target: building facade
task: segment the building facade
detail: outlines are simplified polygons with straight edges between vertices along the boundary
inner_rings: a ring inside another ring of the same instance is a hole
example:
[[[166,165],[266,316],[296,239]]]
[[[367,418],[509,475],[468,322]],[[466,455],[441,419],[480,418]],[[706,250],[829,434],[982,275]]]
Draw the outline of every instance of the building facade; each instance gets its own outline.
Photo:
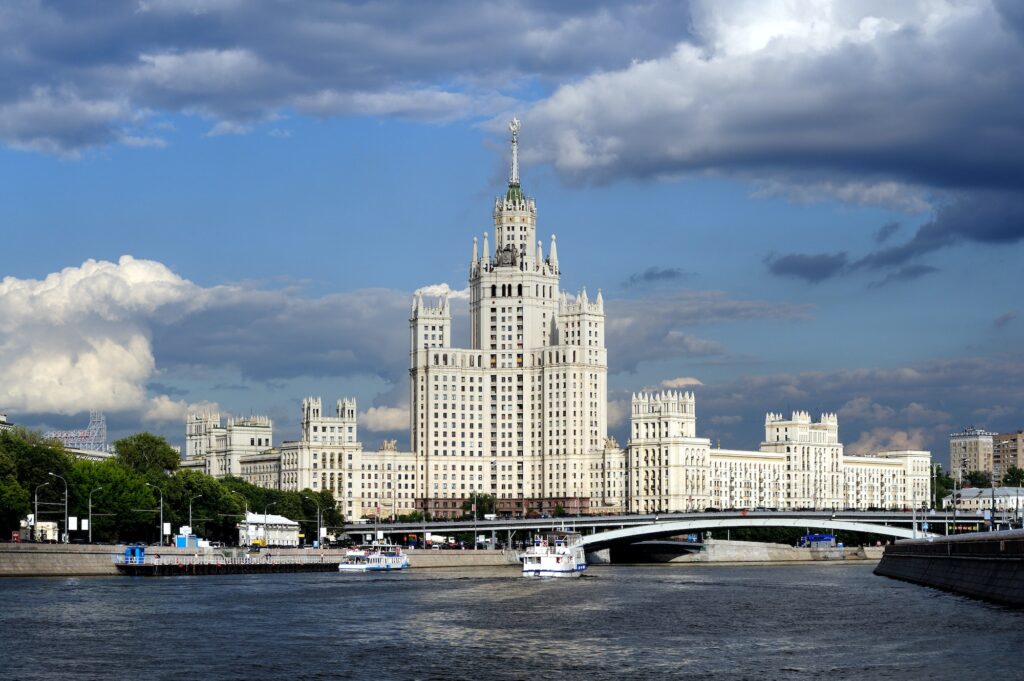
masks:
[[[319,396],[302,400],[301,438],[273,448],[272,425],[267,418],[232,419],[222,428],[219,414],[189,414],[185,464],[216,476],[237,475],[256,484],[290,490],[330,490],[346,518],[401,515],[420,510],[436,517],[458,516],[479,495],[494,495],[500,515],[522,516],[564,509],[570,513],[604,513],[762,507],[790,508],[905,507],[928,498],[929,452],[882,452],[868,458],[844,455],[835,414],[827,414],[815,423],[807,413],[767,414],[764,439],[758,451],[712,448],[710,439],[697,437],[694,394],[677,392],[633,396],[629,443],[623,449],[607,433],[607,362],[604,301],[600,289],[592,299],[584,289],[571,296],[562,290],[558,242],[552,234],[546,255],[538,237],[537,204],[521,187],[518,159],[518,120],[511,123],[511,170],[505,191],[493,202],[492,229],[473,241],[469,268],[469,347],[453,344],[451,302],[414,295],[409,318],[410,451],[401,451],[393,440],[368,453],[358,439],[356,400],[342,399],[325,415]]]
[[[495,201],[492,214],[494,246],[485,232],[481,244],[474,238],[469,269],[470,347],[457,349],[452,343],[450,303],[445,297],[433,304],[416,295],[410,317],[410,446],[418,456],[418,507],[436,514],[477,494],[495,494],[499,511],[518,515],[557,507],[592,510],[619,507],[618,488],[606,488],[609,469],[621,472],[622,466],[607,449],[607,360],[604,338],[604,304],[600,290],[592,301],[585,290],[571,297],[560,289],[560,269],[556,237],[552,235],[547,256],[537,238],[537,205],[521,188],[518,164],[518,120],[510,124],[512,159],[507,191]]]
[[[299,441],[285,441],[280,451],[282,489],[297,491],[308,489],[316,491],[331,490],[337,502],[339,511],[349,518],[368,516],[387,517],[407,514],[415,510],[416,486],[418,475],[416,456],[411,452],[399,452],[396,441],[385,441],[377,451],[365,451],[358,437],[357,404],[355,399],[347,398],[337,400],[333,413],[324,415],[320,397],[308,397],[302,401],[301,435]]]
[[[258,545],[274,547],[299,547],[300,523],[279,515],[248,512],[243,522],[238,523],[237,527],[239,532],[239,545]]]
[[[807,412],[795,411],[789,419],[771,412],[765,418],[765,437],[758,451],[713,448],[709,439],[696,436],[696,401],[693,393],[669,391],[656,394],[633,395],[631,406],[631,437],[628,448],[628,511],[641,513],[693,511],[709,508],[856,509],[919,507],[930,499],[930,452],[920,451],[889,451],[870,456],[845,455],[838,434],[837,415],[824,413],[816,423]]]
[[[249,481],[262,486],[276,488],[279,483],[267,470],[254,468],[255,460],[250,458],[264,456],[269,452],[273,452],[273,423],[267,416],[255,416],[228,418],[225,426],[221,425],[220,413],[207,412],[189,414],[186,418],[186,453],[180,467],[195,469],[218,478],[231,476],[248,479],[245,474],[258,471],[263,484],[254,480]]]
[[[1000,473],[992,477],[997,485],[1010,468],[1024,468],[1024,431],[1019,430],[1014,433],[1001,433],[992,435],[993,445],[993,467]]]
[[[964,475],[973,471],[987,472],[995,477],[1002,477],[996,475],[993,457],[993,433],[973,427],[969,427],[958,433],[951,434],[949,443],[950,449],[950,471],[953,476],[959,474]]]

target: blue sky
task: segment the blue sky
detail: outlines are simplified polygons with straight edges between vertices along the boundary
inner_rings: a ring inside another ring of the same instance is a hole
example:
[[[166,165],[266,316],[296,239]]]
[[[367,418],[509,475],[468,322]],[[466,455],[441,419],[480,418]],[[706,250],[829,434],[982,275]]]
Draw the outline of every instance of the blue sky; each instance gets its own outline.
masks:
[[[624,441],[626,401],[632,391],[684,384],[698,393],[698,432],[734,447],[757,447],[764,411],[837,411],[848,449],[865,453],[886,447],[931,447],[944,462],[947,433],[972,424],[1002,431],[1024,427],[1020,262],[1024,232],[1024,14],[1010,2],[806,3],[637,2],[547,7],[539,3],[456,3],[425,10],[399,3],[240,3],[233,0],[117,2],[83,15],[74,3],[13,2],[0,11],[0,74],[0,406],[14,421],[42,429],[84,425],[89,408],[103,408],[115,436],[146,428],[180,442],[188,409],[217,407],[223,414],[270,413],[282,438],[297,435],[298,401],[306,394],[358,397],[365,444],[407,437],[407,314],[410,295],[424,285],[464,289],[473,236],[489,229],[491,205],[507,178],[506,120],[522,118],[523,188],[538,201],[540,234],[557,233],[565,289],[602,289],[608,303],[611,431]],[[465,326],[465,302],[455,299],[456,324]]]

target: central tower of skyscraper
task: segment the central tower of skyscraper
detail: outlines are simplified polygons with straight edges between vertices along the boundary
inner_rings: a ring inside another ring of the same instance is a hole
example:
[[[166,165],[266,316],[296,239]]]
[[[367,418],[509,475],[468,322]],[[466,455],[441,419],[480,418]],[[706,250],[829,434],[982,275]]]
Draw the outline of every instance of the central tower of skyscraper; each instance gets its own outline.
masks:
[[[493,210],[494,248],[486,231],[481,243],[474,237],[469,272],[470,316],[470,349],[451,348],[450,307],[447,298],[431,303],[415,296],[411,316],[411,445],[417,456],[417,492],[422,493],[421,507],[437,514],[460,509],[463,501],[479,494],[495,494],[501,511],[518,514],[558,507],[580,510],[608,506],[603,457],[607,432],[607,360],[604,339],[604,314],[601,293],[591,302],[585,290],[571,298],[559,290],[560,270],[554,234],[546,258],[537,235],[537,203],[523,192],[519,176],[518,149],[520,121],[514,119],[510,124],[512,166],[506,191],[496,199]]]

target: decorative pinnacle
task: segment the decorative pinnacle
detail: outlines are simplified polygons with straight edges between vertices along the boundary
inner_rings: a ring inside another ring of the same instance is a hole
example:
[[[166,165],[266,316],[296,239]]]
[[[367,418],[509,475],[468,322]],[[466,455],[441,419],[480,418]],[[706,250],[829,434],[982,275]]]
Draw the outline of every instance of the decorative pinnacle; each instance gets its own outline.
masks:
[[[521,127],[521,123],[515,116],[509,124],[509,129],[511,133],[512,162],[511,167],[511,173],[509,181],[510,185],[519,185],[518,142],[518,133]]]

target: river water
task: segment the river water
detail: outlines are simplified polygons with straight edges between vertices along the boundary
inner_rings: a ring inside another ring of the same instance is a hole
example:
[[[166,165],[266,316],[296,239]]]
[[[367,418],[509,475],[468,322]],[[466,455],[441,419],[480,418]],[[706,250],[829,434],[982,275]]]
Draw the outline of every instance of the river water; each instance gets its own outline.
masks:
[[[1024,679],[1024,613],[872,575],[870,564],[820,564],[789,566],[608,566],[592,568],[577,580],[529,580],[510,569],[451,571],[416,570],[384,575],[293,574],[163,578],[0,579],[0,679],[474,679],[786,679]]]

